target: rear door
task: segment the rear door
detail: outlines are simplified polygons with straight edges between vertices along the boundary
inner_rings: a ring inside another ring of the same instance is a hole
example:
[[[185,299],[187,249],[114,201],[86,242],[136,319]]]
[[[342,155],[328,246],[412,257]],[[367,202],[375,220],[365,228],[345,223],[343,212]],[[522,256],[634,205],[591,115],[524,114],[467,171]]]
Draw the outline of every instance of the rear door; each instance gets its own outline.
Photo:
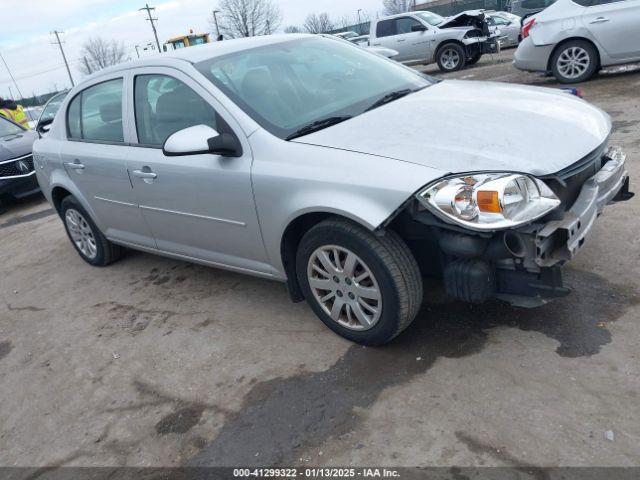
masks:
[[[251,182],[252,151],[241,129],[209,92],[184,73],[171,68],[146,68],[135,71],[130,99],[133,113],[128,165],[137,200],[145,220],[152,230],[158,249],[174,254],[247,271],[264,273],[269,270],[259,227]],[[175,132],[196,125],[208,125],[220,133],[234,134],[242,142],[243,156],[236,158],[207,154],[168,157],[163,154],[162,146],[167,138]]]
[[[395,19],[386,19],[377,21],[375,35],[375,39],[371,39],[371,45],[397,50],[396,26]]]
[[[400,54],[394,59],[403,62],[409,62],[423,60],[431,57],[430,52],[429,39],[431,36],[429,30],[417,31],[412,31],[412,27],[421,27],[424,25],[415,18],[408,16],[406,17],[400,17],[395,19],[396,41],[396,49]]]
[[[134,191],[127,172],[126,159],[128,154],[124,139],[123,112],[126,89],[125,75],[119,74],[105,79],[79,92],[70,102],[66,112],[67,141],[61,142],[60,156],[66,171],[94,213],[94,219],[108,238],[144,246],[151,247],[155,245],[153,238],[142,217],[137,205]]]
[[[583,24],[589,31],[593,38],[611,58],[623,60],[640,59],[640,0],[621,0],[617,1],[603,0],[583,0],[578,2],[586,7],[582,19]]]

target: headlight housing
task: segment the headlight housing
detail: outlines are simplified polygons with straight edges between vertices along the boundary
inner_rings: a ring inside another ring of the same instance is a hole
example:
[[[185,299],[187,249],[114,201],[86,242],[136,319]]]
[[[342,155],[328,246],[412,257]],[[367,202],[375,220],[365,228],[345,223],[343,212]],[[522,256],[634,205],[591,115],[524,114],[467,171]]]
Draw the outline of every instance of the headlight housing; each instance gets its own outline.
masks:
[[[545,215],[562,203],[544,182],[528,175],[509,173],[471,173],[438,180],[416,195],[419,202],[425,207],[446,221],[452,221],[471,229],[484,231],[510,228],[533,221]]]

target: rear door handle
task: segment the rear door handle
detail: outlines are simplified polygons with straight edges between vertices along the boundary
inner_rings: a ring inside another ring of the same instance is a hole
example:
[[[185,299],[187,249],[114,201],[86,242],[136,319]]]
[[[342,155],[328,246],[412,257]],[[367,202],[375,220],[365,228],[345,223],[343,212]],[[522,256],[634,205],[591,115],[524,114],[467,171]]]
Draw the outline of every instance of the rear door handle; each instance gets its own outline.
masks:
[[[604,17],[597,17],[597,18],[589,22],[591,24],[604,23],[610,21],[608,18]]]
[[[80,170],[85,169],[85,165],[79,162],[79,160],[75,160],[74,162],[66,162],[63,164],[69,168],[76,170]]]
[[[132,174],[136,177],[144,179],[155,179],[157,178],[157,174],[153,172],[149,171],[138,170],[134,170],[133,169]]]

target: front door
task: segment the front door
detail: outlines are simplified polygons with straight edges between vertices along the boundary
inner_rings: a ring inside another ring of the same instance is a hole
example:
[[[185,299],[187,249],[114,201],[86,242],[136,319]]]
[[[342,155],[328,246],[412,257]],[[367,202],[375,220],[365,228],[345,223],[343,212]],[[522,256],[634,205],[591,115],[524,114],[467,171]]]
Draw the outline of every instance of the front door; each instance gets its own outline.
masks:
[[[629,60],[640,58],[640,0],[621,0],[617,1],[605,0],[593,0],[592,5],[586,7],[582,19],[583,23],[594,39],[606,52],[613,59]]]
[[[158,249],[170,253],[202,260],[223,266],[263,273],[269,271],[256,213],[251,182],[252,154],[242,130],[229,117],[223,118],[219,113],[221,109],[209,92],[181,72],[169,69],[144,69],[135,74],[132,102],[135,113],[135,146],[131,146],[128,167],[141,211],[155,238]],[[206,125],[221,133],[235,134],[243,144],[243,155],[237,159],[210,154],[170,157],[163,155],[162,147],[166,139],[175,132],[196,125]]]
[[[60,155],[65,169],[91,210],[93,219],[108,238],[149,247],[155,246],[152,234],[145,223],[138,208],[133,187],[128,175],[126,162],[127,148],[124,143],[123,128],[123,105],[124,79],[120,77],[110,79],[89,87],[77,94],[72,100],[67,111],[68,141],[61,143]]]
[[[393,59],[402,62],[424,61],[430,57],[430,45],[429,38],[431,37],[430,32],[426,30],[418,31],[412,31],[412,27],[422,27],[423,25],[416,19],[409,17],[401,17],[395,19],[397,33],[396,38],[397,43],[396,49],[400,54]]]

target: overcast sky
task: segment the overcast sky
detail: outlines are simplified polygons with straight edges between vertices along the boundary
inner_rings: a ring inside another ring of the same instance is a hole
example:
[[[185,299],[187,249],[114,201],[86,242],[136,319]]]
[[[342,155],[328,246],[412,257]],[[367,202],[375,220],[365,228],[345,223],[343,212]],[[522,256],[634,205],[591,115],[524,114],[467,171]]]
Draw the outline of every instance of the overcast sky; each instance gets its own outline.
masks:
[[[135,44],[143,45],[154,40],[149,23],[145,18],[146,13],[137,11],[146,0],[133,1],[115,0],[0,0],[0,51],[10,68],[23,95],[41,94],[70,86],[68,78],[58,46],[53,44],[52,29],[64,31],[63,44],[75,80],[83,77],[79,70],[80,52],[83,42],[93,36],[123,41],[131,58],[136,58]],[[217,5],[217,0],[150,0],[150,6],[156,6],[158,34],[161,44],[173,35],[186,34],[190,28],[197,32],[209,31],[211,12]],[[336,19],[350,14],[355,20],[359,8],[373,17],[382,7],[382,0],[272,0],[282,8],[283,26],[292,24],[301,25],[308,14],[326,12]],[[0,97],[9,97],[9,85],[17,97],[6,68],[0,62]]]

